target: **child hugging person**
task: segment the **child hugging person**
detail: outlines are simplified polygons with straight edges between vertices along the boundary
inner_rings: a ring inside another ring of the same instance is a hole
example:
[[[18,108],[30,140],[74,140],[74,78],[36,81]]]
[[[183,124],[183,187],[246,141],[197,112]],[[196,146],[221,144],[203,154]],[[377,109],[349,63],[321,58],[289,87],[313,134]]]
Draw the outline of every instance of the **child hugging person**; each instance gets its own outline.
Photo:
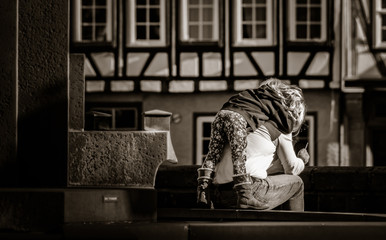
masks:
[[[262,210],[271,209],[290,199],[295,199],[292,209],[297,210],[303,210],[303,181],[297,176],[304,168],[304,164],[308,163],[309,157],[306,149],[301,149],[296,156],[292,144],[292,133],[297,134],[305,118],[306,107],[301,88],[286,84],[281,80],[271,78],[262,82],[258,88],[245,90],[233,96],[225,103],[217,114],[212,124],[211,135],[208,153],[202,165],[198,170],[197,202],[198,207],[211,208],[210,189],[215,174],[215,185],[231,185],[237,194],[236,208],[250,208]],[[278,169],[274,173],[283,173],[271,178],[267,173],[273,168]]]

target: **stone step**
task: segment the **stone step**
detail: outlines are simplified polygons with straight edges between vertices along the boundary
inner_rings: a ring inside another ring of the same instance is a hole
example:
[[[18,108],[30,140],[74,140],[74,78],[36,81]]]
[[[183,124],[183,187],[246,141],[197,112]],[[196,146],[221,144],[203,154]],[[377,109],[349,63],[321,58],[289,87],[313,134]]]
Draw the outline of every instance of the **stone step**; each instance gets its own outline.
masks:
[[[366,222],[370,221],[377,222],[386,222],[386,214],[351,213],[335,212],[322,212],[308,211],[302,212],[278,210],[263,211],[246,209],[209,209],[187,208],[158,208],[157,215],[158,221],[238,221],[283,221],[306,222],[352,222]]]
[[[132,222],[141,221],[145,221],[152,222],[156,221],[157,215],[156,191],[154,189],[138,188],[116,189],[83,189],[79,188],[75,189],[63,188],[65,189],[0,189],[0,229],[6,229],[20,231],[35,231],[55,229],[60,228],[67,223],[108,222],[121,222],[128,221]]]

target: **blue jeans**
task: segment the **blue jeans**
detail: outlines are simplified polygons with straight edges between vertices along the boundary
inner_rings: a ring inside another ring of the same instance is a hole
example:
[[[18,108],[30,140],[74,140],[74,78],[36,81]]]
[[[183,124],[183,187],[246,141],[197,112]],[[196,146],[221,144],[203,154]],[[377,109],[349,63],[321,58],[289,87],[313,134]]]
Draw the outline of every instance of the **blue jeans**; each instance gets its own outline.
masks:
[[[269,207],[267,210],[275,209],[280,206],[280,210],[304,211],[304,185],[302,179],[297,175],[279,174],[277,175],[271,175],[264,179],[260,179],[252,177],[253,182],[252,185],[252,192],[255,198],[261,201],[268,203]],[[222,184],[215,186],[214,193],[214,204],[215,208],[232,208],[236,206],[237,197],[236,193],[232,188],[233,183],[228,184]]]

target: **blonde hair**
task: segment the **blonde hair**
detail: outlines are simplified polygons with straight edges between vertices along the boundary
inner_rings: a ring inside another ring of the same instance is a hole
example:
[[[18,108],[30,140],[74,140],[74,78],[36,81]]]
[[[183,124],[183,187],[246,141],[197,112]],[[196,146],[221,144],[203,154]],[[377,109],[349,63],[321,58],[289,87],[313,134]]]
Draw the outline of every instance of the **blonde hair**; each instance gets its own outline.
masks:
[[[277,93],[280,98],[282,104],[288,112],[293,122],[292,126],[293,130],[292,131],[295,135],[299,133],[301,125],[302,125],[305,119],[306,110],[306,106],[302,90],[298,87],[294,85],[290,85],[283,82],[285,81],[274,78],[271,78],[264,81],[260,84],[260,87],[265,86]]]

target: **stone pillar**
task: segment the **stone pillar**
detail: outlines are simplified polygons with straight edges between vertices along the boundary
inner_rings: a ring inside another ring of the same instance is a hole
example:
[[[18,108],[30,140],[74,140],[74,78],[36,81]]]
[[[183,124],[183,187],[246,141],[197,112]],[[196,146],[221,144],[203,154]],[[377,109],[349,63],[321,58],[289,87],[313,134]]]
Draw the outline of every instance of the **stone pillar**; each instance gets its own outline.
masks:
[[[85,106],[85,87],[84,64],[85,58],[83,54],[70,54],[70,66],[69,97],[69,130],[84,130],[85,126],[84,127],[85,121],[85,114],[84,110]]]
[[[172,113],[156,109],[154,110],[146,111],[144,114],[144,130],[147,131],[168,131],[167,134],[167,161],[171,163],[176,163],[178,162],[171,139],[170,130],[170,125],[171,117]]]
[[[0,40],[0,81],[1,85],[0,90],[0,134],[1,138],[0,143],[0,186],[4,186],[8,187],[16,185],[18,176],[17,169],[16,151],[17,141],[16,115],[17,105],[17,93],[16,89],[17,79],[17,1],[0,1],[0,21],[2,25],[1,27]]]
[[[68,115],[68,87],[69,19],[69,1],[65,0],[46,1],[36,0],[19,0],[18,25],[18,83],[17,87],[18,97],[18,137],[18,160],[20,168],[20,182],[21,186],[42,187],[54,187],[65,186],[66,180],[67,141]]]

